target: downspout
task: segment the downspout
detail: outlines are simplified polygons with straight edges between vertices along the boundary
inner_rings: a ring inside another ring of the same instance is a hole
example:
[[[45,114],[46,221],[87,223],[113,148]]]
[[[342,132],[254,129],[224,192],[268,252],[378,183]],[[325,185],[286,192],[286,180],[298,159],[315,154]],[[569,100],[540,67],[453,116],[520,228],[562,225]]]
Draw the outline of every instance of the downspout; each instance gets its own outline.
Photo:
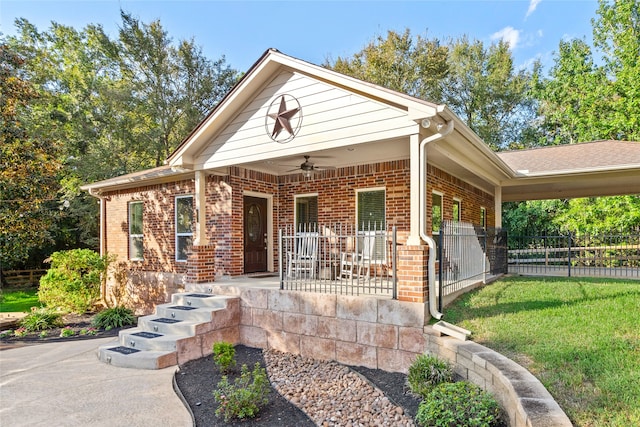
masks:
[[[427,234],[426,229],[426,194],[427,190],[426,175],[426,166],[427,162],[426,151],[426,145],[431,142],[441,139],[451,133],[454,127],[454,120],[449,120],[442,131],[428,137],[421,141],[419,149],[420,157],[420,166],[419,170],[420,181],[419,185],[421,185],[419,205],[420,215],[419,230],[421,238],[426,242],[429,247],[428,271],[429,307],[430,315],[439,320],[444,316],[439,311],[436,303],[435,280],[435,258],[436,244],[432,237]]]
[[[106,256],[106,247],[105,243],[106,229],[105,231],[106,226],[105,222],[106,218],[106,204],[104,199],[99,192],[94,192],[94,189],[89,189],[89,194],[94,197],[98,198],[100,204],[99,211],[99,252],[100,256]],[[101,284],[101,295],[104,301],[106,293],[106,281],[103,280]]]

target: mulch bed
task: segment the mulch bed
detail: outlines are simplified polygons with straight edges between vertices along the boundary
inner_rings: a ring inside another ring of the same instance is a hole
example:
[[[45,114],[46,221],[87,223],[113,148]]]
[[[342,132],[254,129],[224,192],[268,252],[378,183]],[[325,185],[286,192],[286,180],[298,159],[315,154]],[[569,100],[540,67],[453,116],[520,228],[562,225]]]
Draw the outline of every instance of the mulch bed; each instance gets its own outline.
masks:
[[[28,332],[22,337],[11,336],[0,338],[0,350],[18,347],[20,346],[56,342],[73,341],[109,337],[117,337],[118,333],[121,328],[116,328],[109,330],[97,329],[95,335],[84,334],[80,335],[81,331],[90,328],[94,314],[85,314],[81,315],[73,314],[62,315],[64,326],[70,328],[74,331],[74,335],[69,337],[59,337],[63,328],[55,328],[46,330],[46,336],[41,336],[41,331],[33,332]]]

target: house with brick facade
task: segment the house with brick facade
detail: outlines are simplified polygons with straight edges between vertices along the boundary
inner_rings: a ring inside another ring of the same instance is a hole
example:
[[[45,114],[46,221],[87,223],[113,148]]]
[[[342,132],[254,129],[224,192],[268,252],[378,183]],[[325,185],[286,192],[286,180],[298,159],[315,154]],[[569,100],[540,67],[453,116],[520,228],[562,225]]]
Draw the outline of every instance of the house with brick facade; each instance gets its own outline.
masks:
[[[637,191],[638,164],[630,168],[622,158],[613,169],[596,166],[566,170],[560,165],[544,169],[550,158],[539,150],[532,155],[496,154],[445,105],[434,104],[337,73],[270,49],[260,58],[214,110],[190,133],[163,166],[86,185],[85,189],[100,200],[101,252],[111,254],[124,264],[139,304],[164,301],[187,284],[214,283],[226,277],[273,273],[282,277],[284,269],[308,268],[291,254],[300,249],[300,241],[284,250],[282,230],[300,230],[326,237],[336,228],[319,228],[318,224],[349,225],[356,236],[373,229],[394,229],[393,254],[394,297],[401,301],[427,304],[438,261],[435,252],[441,220],[454,220],[483,227],[500,227],[502,201],[542,198],[613,194]],[[335,270],[344,269],[346,251],[336,247]],[[322,274],[315,265],[306,274],[317,279]],[[536,159],[538,168],[528,166],[527,159]],[[366,238],[355,238],[360,246],[366,245]],[[321,277],[334,280],[339,273]],[[438,315],[435,306],[430,306],[432,315]],[[617,187],[606,184],[616,180]]]

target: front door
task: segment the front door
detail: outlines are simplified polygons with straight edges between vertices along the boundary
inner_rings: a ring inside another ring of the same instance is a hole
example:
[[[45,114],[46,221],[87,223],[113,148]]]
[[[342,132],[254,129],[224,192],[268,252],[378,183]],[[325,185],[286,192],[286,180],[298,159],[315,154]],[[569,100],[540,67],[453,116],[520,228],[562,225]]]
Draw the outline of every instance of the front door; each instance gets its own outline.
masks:
[[[267,200],[262,198],[244,196],[244,273],[267,272]]]

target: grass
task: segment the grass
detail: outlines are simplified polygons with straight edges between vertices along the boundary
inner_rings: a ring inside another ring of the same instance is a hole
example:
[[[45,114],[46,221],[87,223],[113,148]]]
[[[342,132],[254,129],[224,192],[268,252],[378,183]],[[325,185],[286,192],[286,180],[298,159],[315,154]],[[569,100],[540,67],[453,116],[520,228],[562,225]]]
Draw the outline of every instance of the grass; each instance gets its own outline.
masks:
[[[640,281],[632,281],[597,279],[539,278],[509,277],[465,295],[445,309],[446,320],[473,331],[473,339],[511,358],[531,371],[545,386],[575,424],[583,427],[640,425]]]
[[[29,289],[27,290],[3,291],[0,300],[0,312],[30,312],[32,306],[39,307],[42,305],[39,301],[37,295],[37,289]]]

